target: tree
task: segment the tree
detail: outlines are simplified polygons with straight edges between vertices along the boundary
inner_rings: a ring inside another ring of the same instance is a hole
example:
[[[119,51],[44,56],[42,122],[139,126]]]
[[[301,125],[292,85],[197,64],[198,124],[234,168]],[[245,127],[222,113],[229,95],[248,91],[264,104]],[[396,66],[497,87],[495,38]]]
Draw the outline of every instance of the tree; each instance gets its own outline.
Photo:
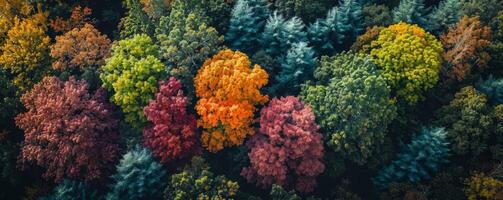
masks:
[[[228,31],[225,36],[226,41],[229,43],[231,48],[235,50],[239,50],[248,53],[253,53],[258,45],[258,41],[260,36],[259,34],[263,28],[269,15],[269,10],[265,0],[237,0],[237,1],[232,10],[230,20]]]
[[[143,11],[152,19],[158,19],[162,17],[163,16],[168,15],[170,7],[172,6],[174,0],[140,0],[143,6]]]
[[[316,84],[307,85],[303,87],[300,95],[302,100],[312,108],[323,131],[325,140],[329,147],[340,155],[348,159],[361,165],[367,162],[367,158],[375,152],[376,147],[383,143],[386,132],[386,128],[396,115],[396,108],[394,104],[390,99],[390,90],[382,73],[372,61],[370,57],[362,54],[348,53],[344,52],[332,57],[322,57],[319,65],[315,71],[314,76],[316,80]]]
[[[392,90],[399,103],[414,104],[423,98],[423,93],[434,86],[438,80],[438,74],[442,60],[441,56],[443,52],[442,44],[432,35],[426,32],[417,25],[411,25],[404,23],[397,23],[381,30],[376,40],[371,42],[370,53],[374,62],[384,71],[384,76]]]
[[[330,55],[334,54],[334,51],[342,49],[350,45],[356,38],[363,29],[362,14],[362,6],[355,0],[343,0],[339,7],[334,7],[328,11],[325,19],[319,19],[309,26],[307,30],[309,41],[312,43],[319,54],[324,55]]]
[[[371,45],[372,41],[376,40],[379,35],[380,31],[384,29],[384,27],[378,26],[373,26],[375,27],[367,28],[366,32],[358,37],[351,47],[351,51],[369,54],[371,49]]]
[[[22,92],[28,91],[35,83],[42,79],[43,76],[47,74],[48,68],[48,50],[50,39],[46,34],[47,28],[47,13],[40,12],[24,19],[16,18],[10,19],[14,21],[12,28],[8,31],[6,40],[1,48],[0,65],[14,76],[13,83]]]
[[[269,0],[276,9],[278,11],[283,15],[289,18],[295,16],[301,17],[304,22],[312,22],[318,17],[319,13],[323,13],[327,12],[329,8],[333,7],[337,2],[329,0]]]
[[[120,39],[126,39],[131,38],[138,34],[146,34],[152,36],[154,32],[154,25],[153,23],[147,14],[143,9],[143,5],[141,4],[140,0],[124,0],[123,2],[124,6],[127,10],[127,14],[121,20],[119,25],[120,33]]]
[[[477,91],[471,85],[463,88],[455,94],[455,98],[447,105],[441,108],[438,112],[439,119],[438,123],[446,127],[447,129],[447,135],[451,144],[451,148],[456,155],[468,155],[473,158],[477,158],[480,154],[488,149],[488,140],[491,134],[492,120],[489,112],[490,108],[487,104],[486,96]]]
[[[381,190],[385,189],[393,182],[407,181],[415,183],[425,179],[429,179],[432,173],[435,173],[441,166],[443,164],[448,162],[447,158],[449,155],[449,150],[446,132],[444,128],[422,128],[420,134],[412,138],[412,142],[403,148],[392,163],[379,171],[377,175],[373,180],[375,185]]]
[[[61,36],[56,36],[56,41],[50,48],[50,54],[54,61],[52,65],[53,69],[62,72],[62,74],[78,76],[83,78],[91,85],[98,85],[99,79],[97,73],[98,68],[105,64],[105,59],[110,56],[111,41],[106,36],[102,34],[90,24],[86,23],[80,28],[75,28]]]
[[[481,79],[477,85],[477,90],[483,93],[484,93],[488,100],[488,101],[494,105],[503,104],[503,79],[495,79],[491,74],[487,79],[487,80],[482,81]]]
[[[117,121],[113,116],[113,107],[107,103],[104,90],[98,90],[93,94],[89,94],[87,83],[83,81],[78,81],[73,78],[66,82],[61,81],[55,77],[45,77],[42,81],[34,86],[33,90],[23,95],[21,99],[27,111],[16,116],[16,125],[24,131],[24,136],[19,161],[25,169],[27,164],[34,163],[46,169],[43,177],[59,182],[64,178],[69,178],[90,181],[102,180],[105,173],[110,170],[111,166],[118,158],[120,149],[118,144]]]
[[[312,76],[315,66],[316,62],[315,53],[312,48],[307,46],[307,43],[303,42],[294,43],[291,48],[286,55],[284,63],[282,63],[280,69],[279,74],[273,77],[274,79],[270,87],[269,92],[277,96],[281,96],[297,94],[299,90],[301,85],[304,81],[309,80]]]
[[[164,66],[159,59],[159,47],[153,43],[151,39],[147,35],[143,34],[134,36],[133,38],[121,40],[112,47],[111,57],[107,60],[106,65],[102,67],[103,72],[100,75],[104,87],[111,91],[115,92],[111,100],[116,104],[120,106],[125,114],[125,120],[135,128],[141,128],[147,122],[143,113],[143,109],[158,90],[157,86],[159,80],[163,80],[168,76]]]
[[[448,33],[441,35],[440,39],[443,45],[446,50],[442,57],[449,63],[443,68],[443,72],[447,77],[458,80],[462,80],[466,78],[475,67],[482,69],[486,68],[488,62],[491,58],[490,54],[486,51],[491,42],[491,30],[489,27],[481,25],[478,17],[470,17],[464,16],[454,27],[450,28]]]
[[[73,199],[86,200],[99,199],[98,194],[90,188],[88,184],[84,182],[70,181],[72,180],[65,179],[64,181],[57,186],[49,196],[41,198],[41,200],[75,200]]]
[[[447,30],[452,26],[458,22],[461,17],[461,11],[460,13],[461,6],[461,2],[458,0],[442,0],[439,4],[427,17],[428,22],[426,28],[427,30],[435,33],[438,35],[443,32]]]
[[[24,0],[11,0],[5,1],[0,2],[0,48],[4,44],[8,36],[8,32],[15,24],[15,18],[23,19],[31,15],[33,10],[32,4],[31,6],[28,1]]]
[[[245,177],[249,182],[256,182],[257,185],[266,188],[271,187],[272,184],[277,184],[284,187],[294,188],[302,192],[312,192],[316,186],[316,176],[322,173],[325,167],[323,161],[323,147],[322,136],[318,131],[319,127],[315,122],[315,117],[310,107],[306,106],[295,97],[289,96],[278,99],[276,98],[272,99],[268,106],[262,109],[260,119],[260,128],[256,134],[247,142],[247,146],[250,150],[249,155],[251,166],[243,168],[241,175]]]
[[[246,55],[238,51],[226,50],[220,51],[220,52],[205,62],[194,79],[196,94],[199,99],[196,106],[196,109],[201,118],[197,124],[204,129],[201,138],[202,145],[211,152],[216,152],[228,146],[232,146],[241,145],[248,135],[253,135],[254,131],[251,126],[253,119],[253,115],[256,108],[253,106],[266,103],[269,97],[260,94],[260,89],[268,82],[268,75],[260,66],[256,65],[251,68],[251,64]]]
[[[111,191],[106,195],[106,200],[130,200],[153,199],[159,199],[162,194],[162,190],[165,186],[166,180],[166,173],[160,164],[156,161],[148,150],[139,146],[136,147],[136,148],[126,153],[122,158],[117,166],[117,172],[112,177],[114,182],[111,187]]]
[[[469,16],[480,16],[480,20],[485,24],[490,24],[491,22],[498,14],[503,8],[503,2],[499,0],[462,0],[461,3],[461,15],[464,16],[464,15]]]
[[[194,94],[193,79],[199,67],[203,64],[204,60],[218,52],[221,48],[223,41],[223,37],[219,35],[217,31],[212,27],[207,26],[206,22],[200,17],[193,13],[191,13],[186,18],[178,19],[180,21],[175,23],[173,27],[168,33],[162,33],[156,36],[161,47],[162,55],[170,70],[170,75],[175,77],[180,80],[190,100],[194,100]],[[174,19],[170,18],[172,22]]]
[[[271,199],[272,200],[301,200],[303,199],[296,194],[295,195],[295,191],[285,191],[281,186],[274,184],[273,184],[269,195]]]
[[[502,197],[503,193],[502,194],[503,188],[503,182],[501,179],[495,178],[490,175],[487,175],[483,173],[477,173],[467,179],[466,182],[465,192],[469,200],[485,199],[489,200],[490,199],[498,199]]]
[[[190,165],[186,166],[184,170],[179,173],[171,175],[169,183],[164,192],[164,199],[171,200],[198,199],[234,199],[238,193],[239,187],[238,183],[227,179],[225,176],[219,175],[218,176],[211,172],[209,166],[206,164],[204,159],[200,157],[194,157]]]
[[[70,31],[75,28],[80,29],[86,25],[87,24],[92,24],[91,13],[92,15],[92,9],[91,9],[87,7],[82,8],[81,6],[76,6],[72,11],[69,19],[64,20],[64,19],[58,16],[54,20],[50,20],[50,25],[53,30],[58,33],[65,33]]]
[[[425,27],[428,23],[426,16],[426,12],[430,9],[426,9],[424,5],[424,0],[404,0],[399,2],[401,3],[396,8],[392,10],[392,14],[393,20],[396,23],[404,22],[405,23],[418,25],[422,27]]]
[[[145,116],[152,124],[145,127],[143,135],[143,142],[146,147],[150,149],[155,157],[159,158],[162,164],[173,163],[171,162],[189,159],[200,152],[199,141],[197,131],[196,120],[194,115],[187,112],[187,108],[188,100],[181,89],[181,82],[172,77],[167,81],[160,82],[160,89],[156,96],[155,100],[151,100],[148,105],[144,109]]]
[[[286,54],[289,49],[296,43],[303,42],[307,41],[306,33],[304,31],[304,25],[300,18],[294,17],[288,20],[287,20],[281,15],[276,12],[269,17],[262,33],[259,41],[266,53],[274,57],[282,56]]]
[[[0,128],[0,132],[7,130],[3,130],[10,127],[10,123],[15,116],[19,108],[18,103],[19,99],[16,93],[16,88],[11,82],[8,77],[6,72],[0,68]]]
[[[367,29],[371,27],[378,26],[388,26],[392,24],[392,18],[389,9],[386,5],[382,4],[367,4],[363,6],[362,11],[362,19],[363,27],[366,27]]]

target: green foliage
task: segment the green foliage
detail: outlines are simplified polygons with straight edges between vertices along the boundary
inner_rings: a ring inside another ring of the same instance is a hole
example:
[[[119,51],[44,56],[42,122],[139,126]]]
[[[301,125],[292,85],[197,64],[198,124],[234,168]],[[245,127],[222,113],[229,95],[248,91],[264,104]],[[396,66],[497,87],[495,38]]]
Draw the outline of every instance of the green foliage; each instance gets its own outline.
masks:
[[[230,180],[223,176],[214,175],[210,170],[204,159],[200,157],[194,157],[190,165],[187,166],[182,172],[171,175],[171,177],[168,185],[164,192],[164,199],[171,200],[200,199],[209,199],[213,200],[226,199],[234,199],[239,189],[238,183]]]
[[[147,105],[148,101],[153,98],[158,89],[158,81],[166,79],[167,73],[165,68],[159,59],[159,49],[146,34],[137,35],[130,39],[121,40],[112,47],[112,55],[107,61],[106,65],[102,67],[103,72],[100,75],[104,87],[114,92],[111,101],[120,106],[126,117],[126,121],[136,128],[141,128],[146,121],[143,111],[143,107]]]
[[[87,184],[83,182],[72,181],[70,180],[65,179],[64,181],[57,186],[54,190],[51,195],[40,199],[43,200],[76,200],[74,199],[83,200],[93,200],[100,199],[96,192],[91,190]]]
[[[339,7],[335,7],[329,10],[325,19],[319,19],[308,27],[307,29],[309,41],[314,45],[315,49],[323,55],[333,55],[335,50],[339,50],[345,47],[349,47],[363,29],[362,12],[362,6],[355,0],[342,0]]]
[[[490,103],[494,105],[503,104],[503,79],[496,79],[491,75],[490,75],[487,80],[480,80],[478,84],[477,85],[477,90],[480,91],[485,94]]]
[[[114,182],[111,187],[111,191],[106,195],[106,200],[130,200],[153,199],[158,199],[162,194],[162,190],[165,186],[166,180],[166,173],[162,167],[153,157],[147,149],[138,146],[134,149],[125,154],[118,165],[116,174],[112,176]]]
[[[143,9],[143,4],[142,6],[141,0],[123,0],[124,7],[128,10],[126,16],[121,19],[119,26],[121,39],[125,39],[133,37],[138,34],[146,34],[152,36],[154,32],[154,24],[151,20],[147,14]]]
[[[311,79],[315,66],[316,60],[314,56],[315,52],[312,48],[307,46],[307,43],[303,42],[298,43],[294,43],[291,48],[288,52],[286,56],[285,61],[281,64],[281,68],[279,73],[275,76],[271,86],[269,89],[270,93],[276,96],[281,96],[296,95],[299,90],[301,85],[307,80]]]
[[[455,94],[455,98],[447,105],[441,108],[438,113],[439,118],[438,123],[447,128],[448,136],[453,152],[459,155],[468,155],[475,159],[488,148],[488,141],[492,124],[492,120],[489,111],[486,96],[475,90],[472,86],[462,88],[458,93]]]
[[[381,190],[388,188],[389,184],[393,182],[410,181],[408,182],[416,183],[425,179],[430,179],[431,174],[437,171],[441,166],[443,164],[448,162],[447,158],[449,155],[449,151],[447,139],[447,134],[444,128],[422,128],[421,132],[418,136],[413,137],[411,143],[404,147],[391,164],[381,170],[373,180],[377,188]]]
[[[265,52],[269,55],[274,58],[280,56],[285,55],[292,46],[296,43],[303,42],[307,42],[306,32],[304,32],[304,25],[300,18],[294,17],[288,20],[285,19],[282,15],[275,12],[268,19],[263,32],[260,39],[260,43]]]
[[[427,22],[426,15],[427,9],[426,9],[424,4],[424,0],[401,0],[399,6],[392,10],[392,14],[393,20],[396,23],[403,22],[411,24],[416,24],[424,28],[428,21]]]
[[[302,88],[301,97],[303,101],[311,106],[324,133],[327,143],[334,151],[359,164],[364,164],[377,146],[383,143],[386,132],[386,127],[395,117],[396,108],[390,99],[390,90],[382,73],[368,56],[362,54],[342,53],[333,57],[322,57],[319,65],[315,71],[314,75],[317,81],[315,85],[308,85]]]
[[[281,186],[274,184],[273,183],[270,194],[270,199],[273,200],[301,200],[303,199],[296,194],[295,195],[295,191],[285,191]]]
[[[258,45],[258,41],[260,36],[259,34],[262,30],[265,24],[270,12],[268,8],[267,4],[265,0],[237,0],[237,1],[232,11],[230,21],[228,32],[226,33],[225,40],[229,43],[231,48],[235,50],[239,50],[247,53],[251,53],[255,51]]]
[[[338,1],[326,0],[269,0],[274,1],[273,5],[276,9],[278,11],[285,16],[290,17],[297,16],[302,18],[304,22],[311,22],[315,20],[319,15],[319,13],[327,13],[328,9],[334,6]]]
[[[392,18],[389,9],[386,5],[380,4],[365,4],[362,10],[362,19],[363,27],[383,26],[387,26],[391,24],[392,24]]]
[[[0,68],[0,133],[5,128],[11,125],[9,122],[13,122],[13,119],[17,112],[17,105],[19,100],[16,96],[16,89],[9,79],[6,72]]]
[[[203,18],[199,17],[196,13],[190,13],[186,18],[182,16],[178,16],[177,21],[171,20],[173,26],[168,33],[161,33],[157,35],[157,38],[161,48],[162,56],[167,63],[170,75],[175,77],[181,81],[189,99],[193,100],[195,95],[193,84],[193,79],[199,68],[207,58],[215,54],[220,50],[223,39],[213,27],[209,27]],[[165,20],[168,18],[163,18],[160,20]]]
[[[0,132],[0,184],[4,182],[4,181],[10,185],[16,186],[20,181],[20,174],[16,168],[16,164],[17,158],[19,154],[19,145],[9,141],[7,141],[7,132]],[[3,192],[0,192],[0,197],[3,197]]]
[[[497,0],[461,0],[461,8],[462,16],[465,15],[472,17],[470,16],[479,16],[481,21],[485,24],[490,24],[493,20],[503,8],[503,1]]]
[[[461,11],[460,13],[461,5],[460,0],[443,0],[427,17],[428,22],[426,28],[427,30],[436,33],[438,36],[442,32],[446,31],[452,26],[458,22],[461,17]]]

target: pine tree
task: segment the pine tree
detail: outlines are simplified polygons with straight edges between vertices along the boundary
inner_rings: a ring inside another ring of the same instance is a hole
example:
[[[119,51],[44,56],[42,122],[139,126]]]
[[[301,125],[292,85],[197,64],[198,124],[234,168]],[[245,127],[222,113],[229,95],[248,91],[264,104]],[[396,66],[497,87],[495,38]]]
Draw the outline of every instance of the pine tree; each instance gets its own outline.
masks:
[[[352,44],[356,39],[357,36],[361,33],[363,29],[362,12],[362,6],[358,2],[358,0],[342,0],[342,1],[338,10],[338,17],[336,23],[337,35],[338,43],[343,45],[345,47]]]
[[[447,133],[444,128],[425,128],[423,127],[419,135],[413,138],[410,144],[407,145],[396,157],[396,159],[390,165],[379,171],[378,175],[373,180],[375,185],[381,190],[386,189],[391,182],[409,181],[415,183],[425,179],[429,179],[432,173],[436,172],[441,166],[443,164],[448,162],[447,158],[449,155],[449,151],[447,139]]]
[[[392,14],[393,20],[395,23],[404,22],[411,24],[417,24],[422,27],[423,27],[427,24],[427,20],[425,16],[427,10],[424,5],[424,0],[401,0],[399,6],[392,10]]]
[[[79,182],[66,179],[64,181],[55,188],[51,195],[41,198],[41,200],[76,200],[74,199],[83,200],[93,200],[100,199],[97,194],[96,191],[91,190],[88,184],[84,182]]]
[[[279,96],[296,95],[301,85],[304,81],[308,80],[312,77],[316,62],[315,53],[312,48],[307,46],[307,43],[303,42],[292,44],[292,48],[288,52],[285,58],[285,61],[281,64],[281,68],[279,73],[274,78],[272,85],[269,90],[272,95]]]
[[[458,22],[461,16],[460,8],[461,10],[461,4],[459,0],[443,0],[428,16],[428,22],[425,28],[429,31],[436,33],[437,35],[444,31],[448,30],[450,27]]]
[[[114,183],[111,188],[111,192],[106,195],[106,200],[130,200],[153,199],[157,199],[161,197],[166,180],[166,173],[162,167],[153,157],[147,149],[137,146],[135,149],[125,154],[118,165],[116,174],[112,176]]]
[[[225,38],[230,45],[231,49],[243,51],[248,54],[253,53],[256,49],[259,37],[259,34],[263,28],[269,15],[269,10],[265,0],[238,0],[235,5],[232,11],[230,21],[229,28]]]

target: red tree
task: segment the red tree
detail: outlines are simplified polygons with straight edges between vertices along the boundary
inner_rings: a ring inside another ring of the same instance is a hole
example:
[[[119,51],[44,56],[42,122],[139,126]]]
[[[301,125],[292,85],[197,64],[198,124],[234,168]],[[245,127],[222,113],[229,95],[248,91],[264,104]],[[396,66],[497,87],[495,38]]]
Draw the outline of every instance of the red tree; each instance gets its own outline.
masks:
[[[160,91],[156,95],[156,99],[152,101],[144,108],[144,112],[147,119],[151,124],[144,128],[143,141],[144,145],[150,149],[156,157],[160,159],[163,164],[171,162],[189,159],[194,155],[200,153],[199,138],[197,133],[196,120],[194,115],[187,113],[186,109],[188,101],[181,88],[181,82],[172,77],[166,82],[164,81],[160,83]]]
[[[22,101],[28,112],[19,114],[16,118],[16,124],[24,130],[25,136],[18,162],[26,169],[27,164],[34,163],[45,168],[44,178],[53,178],[55,182],[60,182],[63,178],[82,179],[88,181],[101,180],[108,170],[114,169],[114,163],[119,157],[119,147],[117,143],[119,138],[117,130],[117,120],[113,118],[111,105],[107,103],[107,99],[104,90],[100,89],[93,95],[89,94],[87,83],[83,81],[78,81],[71,77],[69,81],[63,82],[55,77],[45,77],[42,81],[35,85],[31,91],[22,96]]]
[[[249,155],[251,166],[243,169],[241,173],[249,182],[256,182],[258,186],[269,187],[273,184],[277,184],[288,188],[294,185],[297,190],[303,192],[309,192],[313,190],[316,185],[316,176],[323,172],[325,167],[322,160],[324,149],[323,151],[322,135],[318,132],[319,126],[315,124],[315,117],[310,107],[306,106],[295,97],[290,96],[279,99],[273,99],[268,106],[262,109],[260,119],[260,130],[246,143],[250,150]]]

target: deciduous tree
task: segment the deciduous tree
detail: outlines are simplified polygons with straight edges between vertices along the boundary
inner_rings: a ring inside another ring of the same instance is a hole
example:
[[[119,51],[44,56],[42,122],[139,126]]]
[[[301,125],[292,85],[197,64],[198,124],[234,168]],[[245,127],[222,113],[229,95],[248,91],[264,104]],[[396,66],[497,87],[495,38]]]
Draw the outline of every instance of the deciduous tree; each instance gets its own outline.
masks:
[[[100,75],[103,84],[109,91],[113,91],[114,94],[111,100],[116,104],[120,106],[125,114],[127,122],[136,128],[142,128],[146,121],[143,111],[143,109],[158,90],[158,81],[163,80],[167,77],[167,73],[165,67],[158,58],[159,56],[159,48],[147,35],[143,34],[134,36],[133,38],[121,40],[112,47],[111,57],[107,60],[106,65],[102,67],[103,72]]]
[[[250,150],[249,155],[251,166],[243,169],[241,173],[249,182],[256,182],[257,185],[266,188],[271,187],[272,184],[276,184],[290,188],[294,188],[302,192],[312,192],[316,186],[316,176],[322,173],[325,167],[323,161],[323,147],[322,136],[318,131],[319,127],[315,122],[315,117],[310,107],[306,106],[295,97],[289,96],[279,99],[275,98],[271,100],[268,106],[262,109],[260,119],[260,128],[256,134],[246,143]]]
[[[446,51],[443,55],[444,60],[449,63],[441,70],[447,77],[458,80],[464,80],[476,67],[481,70],[487,67],[488,62],[491,58],[490,54],[486,51],[492,40],[491,30],[489,27],[481,25],[478,17],[470,17],[464,16],[454,27],[450,28],[448,33],[441,35],[440,39]]]
[[[45,77],[40,83],[36,84],[31,91],[22,96],[22,100],[27,111],[18,115],[15,122],[25,133],[19,161],[25,169],[29,164],[33,163],[45,169],[43,177],[59,182],[64,178],[79,179],[89,181],[103,180],[104,176],[110,169],[119,156],[117,125],[117,121],[113,116],[113,107],[107,103],[104,90],[99,90],[93,94],[89,94],[86,81],[78,81],[72,78],[65,83],[55,77]]]
[[[253,128],[251,126],[256,105],[267,103],[268,97],[260,93],[260,89],[268,82],[268,74],[258,65],[251,67],[251,63],[246,55],[238,51],[224,50],[205,62],[194,79],[196,94],[199,99],[196,106],[197,113],[202,117],[197,124],[204,129],[201,138],[202,145],[212,152],[216,152],[228,146],[241,145],[246,137],[254,133]]]
[[[187,108],[188,100],[185,96],[181,88],[181,82],[171,77],[168,81],[160,82],[160,89],[156,96],[155,100],[150,101],[148,105],[144,108],[144,112],[147,119],[151,124],[145,127],[143,135],[143,142],[146,147],[150,149],[155,157],[159,158],[161,163],[166,164],[178,161],[190,159],[194,155],[200,153],[199,138],[197,133],[196,120],[193,114],[188,113]]]

